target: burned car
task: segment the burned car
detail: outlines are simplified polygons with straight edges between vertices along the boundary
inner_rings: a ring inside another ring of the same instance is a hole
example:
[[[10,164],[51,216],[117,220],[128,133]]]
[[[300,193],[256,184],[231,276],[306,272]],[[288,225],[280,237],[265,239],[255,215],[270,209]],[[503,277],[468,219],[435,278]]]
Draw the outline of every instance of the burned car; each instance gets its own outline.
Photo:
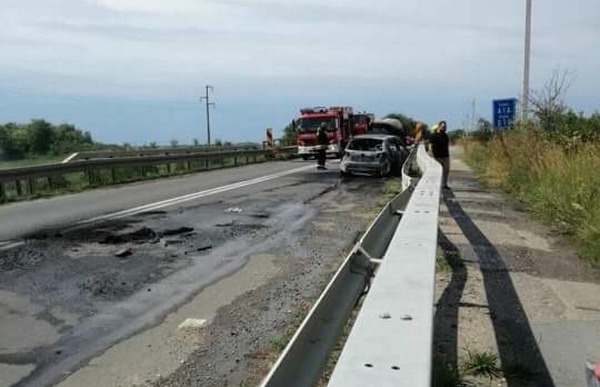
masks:
[[[340,164],[341,175],[356,174],[368,174],[382,176],[390,175],[390,173],[399,174],[403,163],[408,155],[408,151],[402,139],[396,136],[384,134],[367,134],[354,137],[350,142],[345,149],[343,157]]]

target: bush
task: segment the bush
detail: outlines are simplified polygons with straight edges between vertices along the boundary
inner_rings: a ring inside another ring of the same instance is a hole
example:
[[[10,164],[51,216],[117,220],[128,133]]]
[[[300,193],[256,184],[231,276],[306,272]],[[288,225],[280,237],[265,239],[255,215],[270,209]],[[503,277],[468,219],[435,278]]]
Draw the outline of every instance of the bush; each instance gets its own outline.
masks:
[[[573,141],[567,141],[556,132],[548,133],[531,125],[518,127],[514,130],[495,134],[488,143],[471,140],[465,143],[465,149],[468,161],[487,184],[504,189],[514,195],[536,214],[550,221],[557,231],[574,236],[581,246],[580,253],[599,266],[600,264],[600,142],[593,135]],[[564,117],[566,123],[574,117]],[[576,120],[579,124],[583,118],[579,116]],[[575,130],[569,125],[565,130]],[[598,120],[597,114],[590,119]]]
[[[9,158],[22,158],[28,156],[35,156],[62,155],[73,152],[93,149],[102,146],[93,141],[90,133],[79,130],[75,126],[68,124],[62,124],[55,126],[43,120],[34,120],[27,124],[23,124],[9,123],[5,125],[0,125],[0,148],[7,154]]]

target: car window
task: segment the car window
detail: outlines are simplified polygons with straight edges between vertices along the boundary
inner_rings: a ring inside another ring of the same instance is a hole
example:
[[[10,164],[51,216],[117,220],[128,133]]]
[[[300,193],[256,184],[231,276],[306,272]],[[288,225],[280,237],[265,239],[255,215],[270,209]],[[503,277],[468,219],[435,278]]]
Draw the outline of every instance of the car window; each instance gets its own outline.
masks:
[[[351,150],[364,151],[379,151],[383,150],[383,142],[381,139],[365,138],[361,138],[359,139],[352,139],[347,148],[347,149]]]

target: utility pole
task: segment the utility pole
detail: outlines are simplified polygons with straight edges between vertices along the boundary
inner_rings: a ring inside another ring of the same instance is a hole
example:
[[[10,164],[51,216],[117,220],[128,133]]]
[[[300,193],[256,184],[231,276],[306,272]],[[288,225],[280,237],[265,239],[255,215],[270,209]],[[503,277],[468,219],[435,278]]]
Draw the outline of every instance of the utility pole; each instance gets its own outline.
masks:
[[[210,118],[209,107],[212,105],[214,108],[215,104],[214,102],[210,102],[209,94],[209,90],[214,92],[214,90],[213,86],[207,85],[205,87],[205,96],[201,97],[200,98],[201,103],[204,99],[206,103],[206,105],[207,135],[207,143],[209,148],[211,144],[210,129]]]
[[[529,84],[530,72],[530,59],[531,37],[531,20],[532,4],[532,0],[526,0],[526,20],[525,33],[524,56],[523,83],[521,106],[521,120],[527,120],[528,114]]]
[[[477,127],[476,112],[476,102],[474,98],[472,101],[472,130],[474,131],[478,129]]]

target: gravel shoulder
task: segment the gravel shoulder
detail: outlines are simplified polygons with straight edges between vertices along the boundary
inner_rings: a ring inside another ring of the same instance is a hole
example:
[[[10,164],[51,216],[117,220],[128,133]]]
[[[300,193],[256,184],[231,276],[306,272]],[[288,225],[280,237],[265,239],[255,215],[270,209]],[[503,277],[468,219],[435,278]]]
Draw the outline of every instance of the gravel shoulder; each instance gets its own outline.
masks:
[[[505,195],[482,187],[470,169],[460,158],[460,149],[454,149],[450,183],[453,189],[444,195],[440,219],[439,261],[436,285],[437,307],[435,322],[435,347],[436,361],[461,370],[475,354],[489,354],[497,358],[497,367],[504,371],[502,377],[494,379],[494,385],[521,386],[585,386],[584,366],[587,359],[600,359],[600,272],[578,257],[574,246],[567,240],[521,210],[519,205]],[[466,377],[477,385],[491,385],[488,378]]]

